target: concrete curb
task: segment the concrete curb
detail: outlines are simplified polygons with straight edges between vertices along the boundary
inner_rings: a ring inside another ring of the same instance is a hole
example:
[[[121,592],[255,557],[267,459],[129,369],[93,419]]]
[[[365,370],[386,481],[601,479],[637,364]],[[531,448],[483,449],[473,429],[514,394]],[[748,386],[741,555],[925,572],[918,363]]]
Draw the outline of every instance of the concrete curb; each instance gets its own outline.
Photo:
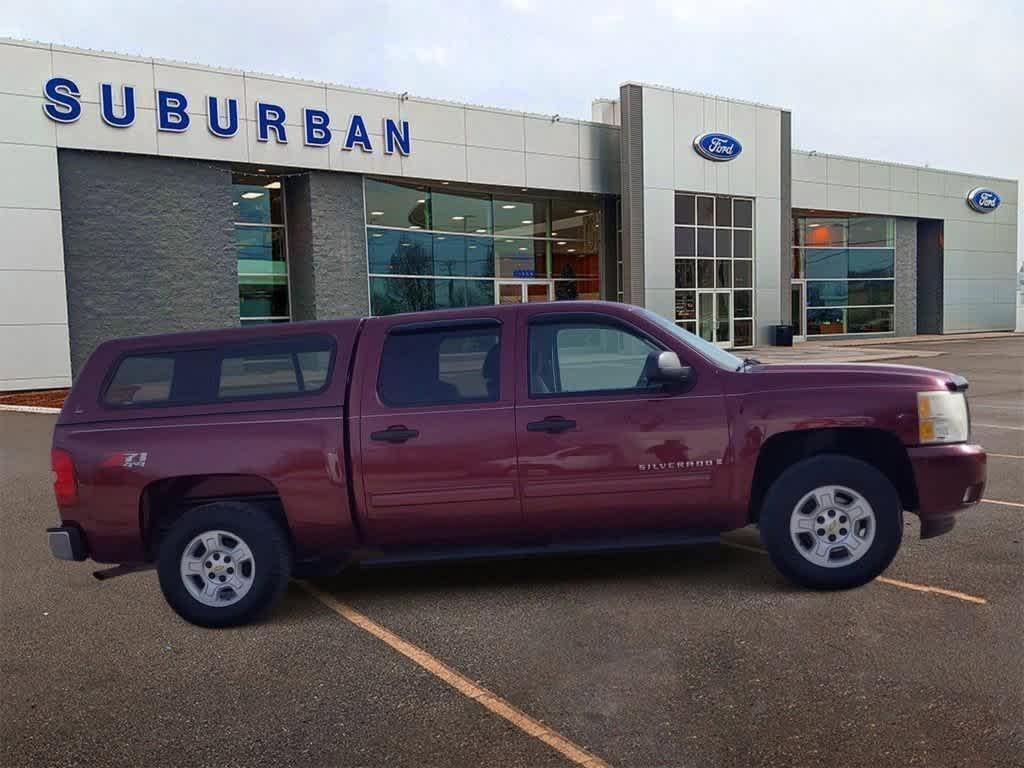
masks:
[[[53,414],[59,414],[61,409],[48,407],[0,404],[0,411],[28,413]]]

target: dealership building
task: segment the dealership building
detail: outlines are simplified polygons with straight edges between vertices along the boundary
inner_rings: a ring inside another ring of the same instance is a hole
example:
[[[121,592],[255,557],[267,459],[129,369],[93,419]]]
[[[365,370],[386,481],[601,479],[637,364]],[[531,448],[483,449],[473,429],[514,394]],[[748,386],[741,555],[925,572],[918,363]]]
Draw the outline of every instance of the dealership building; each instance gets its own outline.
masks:
[[[625,82],[615,97],[593,100],[590,122],[196,65],[0,39],[0,199],[0,390],[67,386],[97,344],[113,336],[500,303],[600,298],[640,304],[723,346],[739,348],[769,343],[776,325],[791,325],[797,339],[1005,330],[1014,329],[1018,186],[1013,180],[803,151],[792,147],[792,114],[786,109],[639,83]]]

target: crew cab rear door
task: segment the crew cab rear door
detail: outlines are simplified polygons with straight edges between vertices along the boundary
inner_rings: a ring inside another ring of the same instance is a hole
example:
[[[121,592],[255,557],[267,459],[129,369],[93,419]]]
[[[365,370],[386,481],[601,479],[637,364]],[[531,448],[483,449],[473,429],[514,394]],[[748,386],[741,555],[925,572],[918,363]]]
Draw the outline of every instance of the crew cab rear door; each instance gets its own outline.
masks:
[[[513,368],[515,326],[512,313],[497,306],[452,319],[413,321],[407,316],[368,320],[360,341],[353,395],[360,397],[358,424],[349,425],[355,440],[356,477],[365,533],[371,545],[425,545],[484,539],[502,543],[522,532],[522,514],[515,466]]]
[[[636,325],[627,314],[557,311],[540,306],[521,308],[518,339],[520,366],[517,376],[516,432],[525,521],[528,531],[553,538],[565,535],[668,529],[714,529],[728,497],[729,464],[726,455],[729,439],[722,383],[712,367],[700,364],[692,350],[676,348],[660,329]],[[644,370],[649,353],[670,349],[678,353],[684,365],[694,366],[694,381],[684,390],[645,383]]]

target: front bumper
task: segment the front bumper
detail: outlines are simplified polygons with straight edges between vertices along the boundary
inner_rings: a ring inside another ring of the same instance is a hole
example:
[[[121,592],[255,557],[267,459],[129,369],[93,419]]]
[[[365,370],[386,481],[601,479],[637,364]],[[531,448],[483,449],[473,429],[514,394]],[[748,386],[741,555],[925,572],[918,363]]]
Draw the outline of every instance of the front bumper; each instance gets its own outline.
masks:
[[[987,460],[985,451],[981,446],[968,444],[910,447],[908,451],[917,490],[918,506],[915,511],[921,519],[921,538],[927,538],[947,532],[953,528],[955,514],[978,503],[982,499],[987,475]]]
[[[85,538],[81,530],[75,526],[59,526],[47,528],[48,541],[51,553],[57,559],[73,561],[81,561],[86,559],[88,555],[88,549]]]

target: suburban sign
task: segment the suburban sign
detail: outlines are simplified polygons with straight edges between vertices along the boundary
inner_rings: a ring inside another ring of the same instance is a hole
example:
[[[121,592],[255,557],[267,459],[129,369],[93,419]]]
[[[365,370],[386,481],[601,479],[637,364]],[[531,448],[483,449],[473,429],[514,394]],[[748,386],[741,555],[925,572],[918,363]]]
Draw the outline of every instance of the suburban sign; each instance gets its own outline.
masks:
[[[967,196],[967,202],[970,207],[975,210],[982,213],[988,213],[993,211],[998,208],[1001,202],[1001,198],[997,193],[990,189],[978,187],[970,191]]]
[[[277,104],[256,101],[252,118],[256,125],[257,141],[287,144],[291,134],[300,133],[304,144],[313,147],[325,147],[331,144],[336,130],[342,150],[353,150],[357,147],[364,152],[372,152],[374,148],[372,136],[362,115],[352,114],[344,128],[338,128],[326,111],[308,107],[302,109],[301,126],[286,125],[286,110]],[[45,82],[43,111],[50,120],[60,123],[74,123],[82,116],[81,92],[76,82],[66,77],[54,77]],[[111,83],[101,83],[100,88],[100,112],[103,122],[114,128],[126,129],[134,124],[136,116],[136,87],[123,84],[116,93]],[[157,130],[165,132],[184,132],[190,129],[193,120],[188,97],[176,91],[157,89],[155,97]],[[219,139],[231,139],[239,132],[239,105],[237,99],[208,96],[206,100],[206,115],[196,117],[205,121],[208,132]],[[384,154],[409,155],[411,150],[409,122],[384,117],[382,128]]]
[[[696,137],[693,142],[694,150],[707,159],[714,161],[727,161],[735,159],[742,151],[742,144],[735,138],[723,133],[705,133]]]

